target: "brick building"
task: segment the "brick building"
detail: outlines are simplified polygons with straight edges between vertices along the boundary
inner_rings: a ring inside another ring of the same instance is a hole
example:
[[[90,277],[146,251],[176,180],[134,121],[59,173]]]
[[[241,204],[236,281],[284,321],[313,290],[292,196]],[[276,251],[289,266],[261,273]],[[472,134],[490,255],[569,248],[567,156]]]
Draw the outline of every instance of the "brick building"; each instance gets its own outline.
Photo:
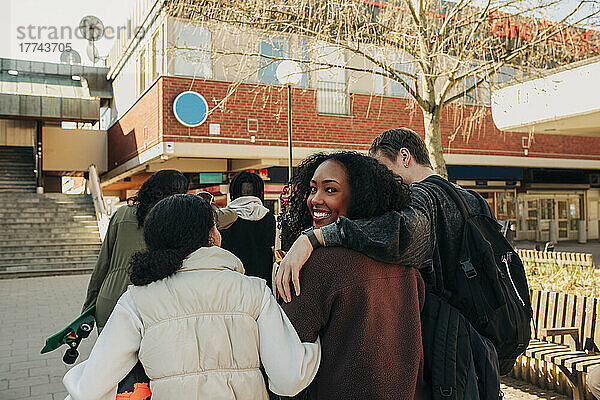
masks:
[[[337,49],[323,54],[323,45],[310,48],[305,38],[292,37],[264,38],[260,35],[241,38],[223,27],[199,25],[170,16],[163,9],[163,0],[142,0],[132,14],[133,25],[142,27],[140,35],[117,42],[109,57],[108,79],[112,81],[114,97],[111,101],[111,123],[108,129],[108,172],[101,177],[104,194],[125,198],[140,186],[148,175],[160,169],[174,168],[189,174],[195,187],[226,194],[226,183],[233,173],[246,169],[259,170],[266,180],[268,204],[276,210],[278,194],[287,178],[287,91],[275,83],[275,65],[268,65],[260,56],[242,60],[232,56],[214,57],[211,50],[253,45],[259,54],[296,53],[308,58],[335,57],[347,63],[364,63]],[[582,228],[589,239],[598,239],[598,200],[600,196],[600,136],[532,135],[527,131],[501,131],[494,126],[488,94],[484,92],[446,108],[442,129],[446,161],[450,178],[463,186],[476,189],[491,203],[499,218],[511,219],[517,227],[517,238],[543,241],[554,237],[559,240],[576,239]],[[337,149],[367,150],[372,140],[385,129],[403,126],[420,132],[423,126],[422,114],[399,85],[375,75],[333,68],[328,71],[306,71],[300,84],[294,88],[292,97],[294,164],[313,152]],[[205,122],[195,127],[188,127],[179,122],[173,111],[173,101],[184,91],[193,91],[203,96],[211,110]]]

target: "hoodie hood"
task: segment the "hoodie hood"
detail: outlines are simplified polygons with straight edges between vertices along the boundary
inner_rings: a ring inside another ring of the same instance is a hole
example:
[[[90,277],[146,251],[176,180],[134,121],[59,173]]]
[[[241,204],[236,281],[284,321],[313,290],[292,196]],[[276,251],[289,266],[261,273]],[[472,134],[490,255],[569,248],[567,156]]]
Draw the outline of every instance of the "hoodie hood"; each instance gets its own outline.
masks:
[[[239,218],[246,220],[255,221],[261,220],[269,211],[268,208],[264,207],[261,200],[254,196],[242,196],[232,201],[227,205],[226,209],[232,210],[236,212]]]

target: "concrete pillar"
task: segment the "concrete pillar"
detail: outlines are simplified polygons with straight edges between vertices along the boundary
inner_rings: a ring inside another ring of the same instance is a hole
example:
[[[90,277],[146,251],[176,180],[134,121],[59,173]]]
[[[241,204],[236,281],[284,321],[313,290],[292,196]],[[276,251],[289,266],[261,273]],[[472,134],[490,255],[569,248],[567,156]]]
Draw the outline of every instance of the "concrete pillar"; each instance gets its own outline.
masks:
[[[549,241],[557,241],[558,237],[558,221],[554,220],[551,220],[549,223]]]
[[[578,230],[578,240],[577,238],[578,243],[587,243],[587,224],[585,220],[578,220],[578,226],[577,224]]]
[[[44,193],[43,174],[43,161],[42,156],[43,152],[42,145],[42,129],[43,123],[40,119],[36,121],[35,146],[36,175],[37,193],[41,194]]]

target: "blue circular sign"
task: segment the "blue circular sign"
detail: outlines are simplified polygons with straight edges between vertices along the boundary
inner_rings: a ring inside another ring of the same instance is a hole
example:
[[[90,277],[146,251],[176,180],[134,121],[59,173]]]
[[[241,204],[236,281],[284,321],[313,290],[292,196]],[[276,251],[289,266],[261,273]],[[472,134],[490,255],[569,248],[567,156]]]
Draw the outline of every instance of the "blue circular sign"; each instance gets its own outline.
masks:
[[[175,99],[173,105],[173,109],[176,119],[183,125],[189,127],[196,127],[204,123],[208,115],[208,104],[204,97],[198,93],[193,91],[186,91],[179,94]]]

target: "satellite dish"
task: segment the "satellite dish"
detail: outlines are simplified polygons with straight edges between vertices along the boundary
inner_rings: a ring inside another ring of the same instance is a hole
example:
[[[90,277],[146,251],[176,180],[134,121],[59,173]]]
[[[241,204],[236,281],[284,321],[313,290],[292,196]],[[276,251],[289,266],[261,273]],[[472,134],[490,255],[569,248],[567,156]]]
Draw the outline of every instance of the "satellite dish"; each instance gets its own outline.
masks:
[[[93,42],[89,42],[86,47],[86,52],[88,57],[91,61],[95,63],[99,59],[99,55],[98,50],[95,46]]]
[[[93,42],[98,40],[102,38],[104,34],[104,26],[101,20],[97,17],[89,15],[82,18],[79,24],[79,29],[83,37],[89,41]]]
[[[80,54],[76,51],[72,49],[71,50],[67,50],[63,51],[60,55],[60,62],[63,63],[72,65],[77,64],[81,64],[81,58]]]

